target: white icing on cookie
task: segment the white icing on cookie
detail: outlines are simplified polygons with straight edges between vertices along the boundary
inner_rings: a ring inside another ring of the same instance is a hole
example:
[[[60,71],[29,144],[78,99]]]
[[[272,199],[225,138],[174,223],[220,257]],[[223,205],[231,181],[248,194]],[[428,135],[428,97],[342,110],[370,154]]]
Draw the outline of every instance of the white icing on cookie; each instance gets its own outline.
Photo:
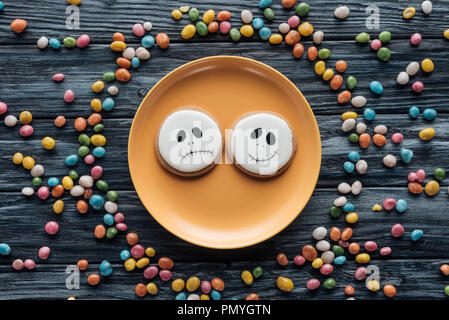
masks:
[[[159,131],[158,142],[158,147],[160,155],[167,164],[176,170],[187,173],[192,173],[203,169],[209,166],[221,157],[222,151],[222,135],[219,127],[215,120],[207,114],[201,111],[188,109],[182,109],[171,114],[164,120]]]
[[[257,175],[265,176],[274,175],[280,169],[289,162],[294,153],[293,136],[291,129],[285,120],[274,114],[261,112],[250,114],[240,120],[235,124],[232,136],[232,153],[236,163],[246,170]]]

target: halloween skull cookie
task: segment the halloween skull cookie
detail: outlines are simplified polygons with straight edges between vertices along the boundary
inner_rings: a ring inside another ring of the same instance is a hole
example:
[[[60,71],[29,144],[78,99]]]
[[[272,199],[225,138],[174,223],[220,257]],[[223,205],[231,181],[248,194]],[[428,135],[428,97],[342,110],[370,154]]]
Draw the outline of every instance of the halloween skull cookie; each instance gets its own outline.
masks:
[[[222,155],[222,136],[220,128],[216,121],[207,113],[198,108],[192,107],[187,107],[178,110],[170,114],[163,122],[159,130],[155,143],[157,156],[163,167],[175,174],[182,176],[197,176],[206,173],[214,167]]]
[[[242,117],[234,124],[231,142],[231,150],[234,162],[239,169],[250,175],[257,177],[271,177],[280,174],[288,168],[294,157],[296,150],[296,139],[288,123],[281,117],[273,113],[265,112],[248,113]]]

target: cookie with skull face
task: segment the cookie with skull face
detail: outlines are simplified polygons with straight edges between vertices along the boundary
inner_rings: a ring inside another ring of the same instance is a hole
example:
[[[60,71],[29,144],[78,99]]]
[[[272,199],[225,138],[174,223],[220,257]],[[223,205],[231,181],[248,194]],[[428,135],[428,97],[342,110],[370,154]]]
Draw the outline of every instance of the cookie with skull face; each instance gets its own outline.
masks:
[[[211,115],[200,109],[195,107],[187,107],[178,110],[170,114],[163,122],[160,127],[155,143],[157,156],[163,167],[175,174],[182,176],[197,176],[205,173],[212,169],[220,159],[222,155],[222,143],[223,141],[220,127]]]
[[[267,178],[275,176],[283,172],[288,168],[292,161],[296,152],[296,140],[291,128],[285,119],[276,114],[268,112],[256,112],[247,114],[242,117],[234,124],[231,141],[230,149],[232,153],[233,160],[239,169],[250,175],[257,177]]]

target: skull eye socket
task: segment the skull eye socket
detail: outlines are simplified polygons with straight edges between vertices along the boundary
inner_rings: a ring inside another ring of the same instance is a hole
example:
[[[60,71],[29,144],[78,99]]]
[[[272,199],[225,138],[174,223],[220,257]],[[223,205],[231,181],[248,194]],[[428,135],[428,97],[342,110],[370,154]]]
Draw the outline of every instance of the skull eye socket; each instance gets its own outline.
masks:
[[[269,145],[274,145],[276,141],[275,135],[271,132],[269,132],[266,137],[266,140]]]
[[[195,126],[192,130],[193,135],[197,138],[201,138],[202,137],[202,133],[201,129],[200,129],[196,127]]]
[[[180,130],[177,134],[177,141],[180,142],[184,141],[184,140],[186,136],[186,132],[184,130]]]
[[[258,139],[261,135],[262,133],[262,129],[260,128],[258,128],[254,130],[250,135],[251,138],[254,139]]]

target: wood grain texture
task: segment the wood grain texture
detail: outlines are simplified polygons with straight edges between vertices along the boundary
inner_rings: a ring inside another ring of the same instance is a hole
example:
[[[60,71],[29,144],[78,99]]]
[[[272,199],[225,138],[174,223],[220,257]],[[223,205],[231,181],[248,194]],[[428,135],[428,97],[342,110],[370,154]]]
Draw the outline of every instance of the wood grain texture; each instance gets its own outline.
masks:
[[[0,99],[8,104],[10,114],[18,115],[22,110],[30,110],[34,117],[35,136],[26,140],[19,136],[18,127],[10,128],[0,125],[0,242],[8,242],[14,250],[10,257],[0,257],[0,299],[47,298],[64,299],[72,295],[82,299],[135,299],[133,289],[136,283],[144,280],[140,272],[125,273],[119,258],[120,251],[127,247],[122,233],[113,240],[96,240],[93,236],[94,226],[102,222],[103,213],[91,210],[83,217],[76,211],[74,199],[64,195],[66,207],[62,216],[55,216],[51,209],[52,202],[26,198],[18,191],[31,184],[30,176],[23,168],[14,166],[11,161],[14,151],[33,156],[46,167],[45,177],[56,176],[60,178],[68,172],[63,159],[78,148],[73,122],[76,116],[87,116],[92,112],[89,106],[91,97],[106,98],[108,94],[93,95],[89,86],[106,71],[114,71],[116,55],[108,47],[113,31],[126,33],[128,43],[137,48],[139,40],[131,34],[132,24],[152,20],[154,27],[153,35],[162,31],[169,34],[172,44],[168,50],[151,49],[152,58],[135,71],[131,82],[120,87],[115,110],[104,115],[105,134],[108,139],[106,157],[98,161],[105,169],[104,177],[112,189],[120,190],[119,207],[125,215],[130,231],[139,233],[143,245],[156,247],[157,257],[170,256],[175,260],[174,276],[186,278],[194,274],[205,280],[220,275],[226,282],[225,298],[242,298],[253,291],[268,299],[345,299],[343,287],[349,283],[356,288],[358,299],[382,299],[383,293],[372,294],[352,278],[356,265],[351,255],[345,267],[336,267],[333,276],[337,281],[337,288],[330,292],[323,289],[310,294],[304,285],[311,276],[325,279],[309,266],[280,268],[274,260],[278,252],[285,252],[291,260],[304,244],[313,243],[311,233],[317,225],[347,227],[343,217],[332,219],[327,211],[338,194],[336,187],[339,182],[361,180],[365,188],[359,197],[349,196],[360,216],[360,221],[354,227],[354,240],[362,244],[369,239],[394,250],[389,258],[381,258],[377,252],[372,263],[380,267],[381,284],[392,283],[398,287],[398,299],[443,299],[443,286],[448,282],[439,274],[438,265],[449,262],[447,203],[447,181],[443,181],[440,193],[434,197],[411,195],[406,188],[408,172],[420,168],[432,171],[436,166],[447,168],[449,101],[447,90],[449,61],[448,42],[442,36],[449,13],[449,1],[435,1],[432,15],[424,16],[419,9],[412,20],[406,21],[400,16],[406,2],[377,1],[380,11],[380,30],[389,29],[394,37],[388,46],[392,51],[392,59],[386,63],[378,61],[368,45],[358,45],[353,39],[358,32],[365,31],[366,6],[354,0],[344,1],[352,9],[350,18],[342,22],[333,17],[336,2],[324,0],[314,1],[308,20],[325,33],[325,41],[318,47],[331,49],[332,55],[326,65],[333,66],[338,59],[345,59],[349,66],[346,75],[357,76],[358,86],[354,94],[366,95],[369,104],[379,115],[369,126],[370,133],[376,124],[387,124],[390,133],[400,131],[406,138],[400,147],[389,143],[383,148],[371,147],[364,151],[349,143],[341,128],[340,113],[346,110],[358,111],[363,122],[362,111],[336,104],[336,94],[313,73],[313,65],[305,58],[294,60],[289,46],[274,46],[258,41],[258,36],[233,44],[227,36],[217,35],[185,41],[180,38],[180,32],[188,18],[176,23],[170,16],[170,10],[186,3],[181,1],[148,1],[85,0],[81,6],[81,30],[71,31],[64,28],[66,18],[64,1],[42,0],[38,4],[25,0],[5,1],[5,8],[0,15],[0,67],[2,71],[0,82]],[[266,63],[286,75],[305,95],[317,116],[323,147],[323,161],[318,186],[306,208],[292,224],[277,236],[256,246],[239,250],[219,251],[193,246],[175,237],[161,227],[144,209],[133,188],[128,172],[126,148],[129,130],[134,114],[147,91],[171,70],[194,59],[221,54],[244,56]],[[114,275],[96,288],[88,287],[84,273],[80,290],[67,290],[65,268],[82,258],[90,260],[89,272],[98,272],[98,264],[104,259],[114,264]],[[437,67],[430,76],[420,72],[413,80],[422,80],[426,87],[422,94],[414,95],[409,86],[401,87],[396,84],[396,76],[411,61],[419,61],[431,57]],[[62,38],[87,32],[93,41],[87,50],[39,50],[35,44],[40,35]],[[195,0],[189,4],[200,9],[231,10],[233,26],[240,26],[240,11],[249,7],[257,17],[262,14],[255,1],[240,3],[230,0]],[[346,175],[341,168],[350,150],[358,150],[370,166],[366,176]],[[395,169],[384,169],[381,160],[388,152],[398,156],[401,146],[415,151],[414,161],[406,167],[401,161]],[[385,197],[404,198],[410,203],[406,213],[371,211],[372,204],[381,202]],[[436,108],[440,114],[435,121],[410,120],[406,111],[413,105]],[[264,267],[265,275],[248,288],[240,281],[240,271],[258,266]],[[13,259],[30,257],[38,261],[35,272],[14,272],[10,265]],[[296,289],[288,296],[275,288],[275,278],[280,275],[291,277]],[[26,18],[30,24],[23,35],[16,35],[8,30],[12,18]],[[277,18],[268,24],[273,31],[293,12],[281,8],[280,1],[274,1]],[[51,218],[61,223],[61,232],[52,238],[44,233],[44,224]],[[436,128],[437,137],[427,144],[417,138],[419,130],[429,126]],[[371,80],[381,80],[386,92],[379,98],[368,91]],[[171,299],[175,296],[169,285],[157,280],[160,291],[157,299]],[[50,152],[43,150],[40,140],[49,134],[57,140],[57,148]],[[396,223],[402,223],[407,231],[401,239],[392,239],[389,228]],[[47,244],[53,249],[50,259],[44,262],[37,259],[37,248]],[[61,129],[54,128],[52,121],[58,113],[68,117],[68,125]],[[407,39],[416,31],[423,33],[423,42],[413,49]],[[412,229],[423,229],[425,238],[415,244],[408,240]],[[68,106],[62,98],[66,89],[75,90],[77,100]],[[67,76],[62,84],[53,83],[51,75],[63,71]],[[81,174],[89,172],[83,163],[76,168]],[[304,40],[306,48],[311,45],[310,40]],[[373,38],[379,32],[371,29]]]

